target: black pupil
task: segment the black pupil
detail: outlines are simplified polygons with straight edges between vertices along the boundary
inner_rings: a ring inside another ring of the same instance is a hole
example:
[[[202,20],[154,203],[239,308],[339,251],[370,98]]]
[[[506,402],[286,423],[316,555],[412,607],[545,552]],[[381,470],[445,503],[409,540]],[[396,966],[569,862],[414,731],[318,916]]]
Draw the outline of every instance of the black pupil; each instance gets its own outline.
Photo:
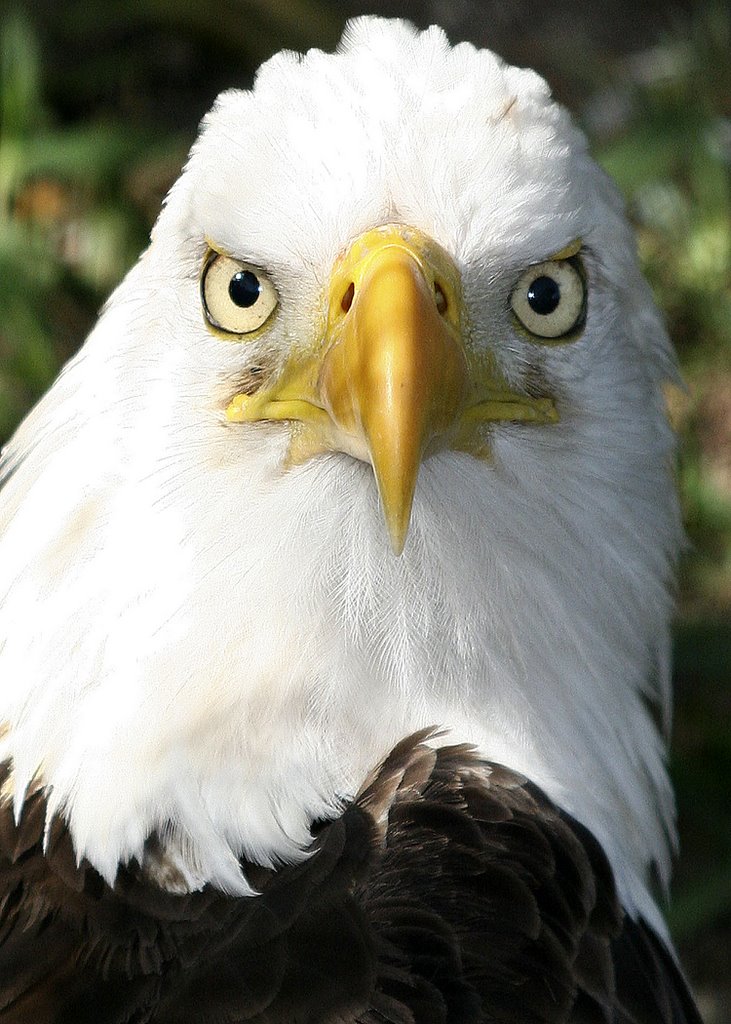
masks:
[[[540,276],[534,280],[528,288],[527,297],[530,306],[538,315],[547,315],[555,311],[559,304],[561,296],[559,285],[553,278],[546,276]]]
[[[238,307],[248,308],[255,304],[259,297],[261,289],[260,281],[255,274],[250,271],[239,271],[230,279],[228,290],[231,299]]]

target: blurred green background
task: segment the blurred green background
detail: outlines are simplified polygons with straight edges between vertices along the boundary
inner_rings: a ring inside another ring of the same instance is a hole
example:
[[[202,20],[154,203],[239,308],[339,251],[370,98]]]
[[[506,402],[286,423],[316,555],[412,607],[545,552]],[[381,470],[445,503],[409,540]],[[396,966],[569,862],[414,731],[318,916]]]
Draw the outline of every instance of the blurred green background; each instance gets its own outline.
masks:
[[[690,394],[677,410],[684,442],[679,475],[690,542],[681,577],[676,649],[677,706],[672,765],[678,793],[682,848],[669,918],[708,1024],[731,1024],[731,432],[731,10],[727,2],[636,3],[630,0],[530,2],[526,0],[423,0],[403,3],[370,3],[368,12],[407,16],[422,26],[439,21],[455,41],[464,37],[544,74],[591,136],[594,152],[623,188],[638,234],[641,257],[679,352]],[[81,343],[105,297],[144,247],[162,198],[181,167],[199,121],[220,88],[249,85],[255,66],[278,48],[334,47],[347,17],[365,10],[356,3],[316,0],[0,0],[0,443],[7,439],[17,421]]]

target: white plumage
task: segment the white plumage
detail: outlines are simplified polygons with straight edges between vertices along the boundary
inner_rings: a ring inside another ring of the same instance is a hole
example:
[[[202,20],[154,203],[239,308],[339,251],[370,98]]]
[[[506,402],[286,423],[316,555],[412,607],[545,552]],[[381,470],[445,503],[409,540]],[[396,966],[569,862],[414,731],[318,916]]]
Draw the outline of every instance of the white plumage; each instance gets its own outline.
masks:
[[[624,904],[664,932],[648,883],[653,864],[667,880],[674,808],[652,704],[668,722],[670,586],[681,530],[673,482],[674,439],[665,414],[662,385],[676,376],[675,359],[640,272],[618,194],[540,78],[465,44],[450,48],[441,30],[418,33],[405,23],[360,19],[350,25],[337,55],[280,53],[261,68],[253,90],[220,96],[154,229],[150,247],[113,296],[86,344],[5,450],[0,512],[0,721],[7,722],[0,760],[12,758],[17,813],[33,777],[49,788],[51,812],[63,812],[77,848],[111,883],[119,864],[143,855],[144,840],[157,828],[191,889],[208,881],[234,894],[250,892],[237,860],[242,854],[263,864],[293,859],[309,841],[308,825],[358,789],[367,773],[403,735],[434,724],[531,778],[596,834],[610,858]],[[276,378],[292,353],[313,348],[325,334],[329,275],[339,255],[363,232],[390,223],[409,225],[436,240],[452,258],[461,276],[466,337],[475,351],[489,352],[513,389],[551,395],[561,420],[544,425],[504,422],[489,427],[490,463],[453,449],[433,453],[421,466],[404,554],[392,554],[371,465],[336,450],[290,465],[291,422],[229,423],[225,409],[253,366]],[[575,341],[545,346],[516,328],[510,293],[524,269],[557,253],[580,238],[588,285],[586,328]],[[201,311],[199,275],[209,245],[266,271],[280,296],[276,317],[250,340],[229,342],[211,331]]]

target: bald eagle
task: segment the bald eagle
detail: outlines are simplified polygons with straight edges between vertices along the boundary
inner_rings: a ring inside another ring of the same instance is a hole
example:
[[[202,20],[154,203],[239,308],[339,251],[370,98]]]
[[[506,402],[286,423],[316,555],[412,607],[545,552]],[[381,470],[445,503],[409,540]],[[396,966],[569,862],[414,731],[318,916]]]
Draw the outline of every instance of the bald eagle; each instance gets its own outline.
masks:
[[[682,534],[673,482],[674,441],[663,393],[677,366],[638,263],[618,192],[588,155],[584,139],[535,73],[506,66],[491,53],[397,21],[363,18],[349,24],[337,53],[278,54],[259,69],[253,89],[220,95],[159,218],[149,247],[113,295],[87,341],[3,452],[0,508],[0,1022],[32,1024],[470,1022],[699,1022],[654,895],[653,878],[666,883],[674,837],[673,800],[664,762],[669,705],[669,593]]]

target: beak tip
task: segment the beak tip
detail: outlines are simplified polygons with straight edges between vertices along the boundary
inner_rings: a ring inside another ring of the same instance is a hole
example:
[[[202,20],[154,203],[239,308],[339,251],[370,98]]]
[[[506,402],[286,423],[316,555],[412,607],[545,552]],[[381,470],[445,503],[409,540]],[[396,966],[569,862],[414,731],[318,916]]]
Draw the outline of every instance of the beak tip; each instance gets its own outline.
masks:
[[[400,556],[404,549],[410,527],[421,453],[406,459],[393,457],[388,459],[383,459],[384,453],[381,449],[371,449],[371,460],[376,480],[380,507],[388,534],[392,551],[396,557]]]
[[[382,515],[384,520],[393,554],[398,557],[403,553],[410,526],[412,509],[418,466],[413,467],[411,472],[396,473],[392,478],[382,476],[378,471],[380,460],[373,459],[374,471],[376,477]]]
[[[391,549],[394,555],[398,558],[403,553],[409,530],[411,514],[411,501],[407,507],[401,507],[397,509],[386,510],[384,516],[387,528]]]
[[[406,538],[406,531],[400,531],[398,532],[389,532],[391,550],[394,556],[399,557],[402,555],[404,549]]]

